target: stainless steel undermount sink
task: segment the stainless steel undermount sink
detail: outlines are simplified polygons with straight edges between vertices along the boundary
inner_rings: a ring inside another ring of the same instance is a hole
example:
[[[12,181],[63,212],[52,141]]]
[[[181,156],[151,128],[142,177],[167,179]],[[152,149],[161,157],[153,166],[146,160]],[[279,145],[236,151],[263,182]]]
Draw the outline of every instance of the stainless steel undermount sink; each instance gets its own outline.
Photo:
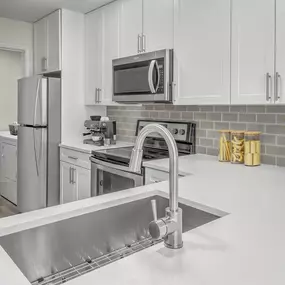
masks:
[[[156,243],[151,240],[148,230],[148,225],[153,219],[151,207],[151,200],[155,198],[157,202],[158,218],[165,216],[165,209],[168,205],[168,199],[161,196],[156,195],[94,212],[67,219],[42,226],[0,237],[0,244],[14,261],[22,272],[32,284],[49,285],[59,285],[78,276],[132,254]],[[179,205],[183,211],[183,233],[219,218],[219,216],[211,214],[181,203]]]

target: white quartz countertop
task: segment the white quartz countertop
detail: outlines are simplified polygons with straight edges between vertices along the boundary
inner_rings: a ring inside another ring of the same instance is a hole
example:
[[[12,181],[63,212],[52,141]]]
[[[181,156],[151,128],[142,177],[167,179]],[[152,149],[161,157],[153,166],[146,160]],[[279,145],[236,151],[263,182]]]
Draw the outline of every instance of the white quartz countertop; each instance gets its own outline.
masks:
[[[159,244],[70,281],[64,284],[71,285],[103,284],[122,285],[168,284],[215,285],[285,285],[285,209],[284,205],[285,197],[285,169],[271,166],[264,166],[251,168],[243,166],[217,162],[216,158],[202,155],[193,155],[179,158],[181,172],[193,174],[179,179],[179,196],[194,206],[218,214],[224,212],[229,214],[219,219],[183,234],[184,247],[179,250],[166,249],[163,244]],[[156,194],[166,195],[168,191],[168,181],[92,198],[3,219],[0,220],[0,235],[6,234],[104,208],[136,199]],[[18,284],[25,285],[29,283],[4,251],[0,249],[0,274],[1,282],[6,285]],[[152,167],[163,170],[167,170],[168,160],[152,162]]]
[[[77,141],[63,142],[58,146],[65,148],[67,148],[68,149],[91,154],[93,150],[100,150],[116,148],[132,146],[135,145],[132,143],[124,142],[120,141],[117,141],[116,145],[102,146],[98,146],[86,144],[84,144],[82,140],[81,141]]]
[[[1,138],[12,140],[17,141],[17,136],[15,136],[11,135],[9,131],[0,131],[0,138],[3,137]]]

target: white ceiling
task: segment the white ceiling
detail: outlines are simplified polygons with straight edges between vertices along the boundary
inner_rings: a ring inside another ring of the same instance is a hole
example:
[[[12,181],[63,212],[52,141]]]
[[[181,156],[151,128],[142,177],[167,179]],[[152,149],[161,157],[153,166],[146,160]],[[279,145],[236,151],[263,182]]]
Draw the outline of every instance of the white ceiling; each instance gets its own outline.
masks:
[[[84,13],[88,12],[103,5],[113,1],[114,0],[0,0],[0,17],[8,18],[18,20],[29,22],[34,22],[39,19],[48,14],[59,8],[63,8]]]

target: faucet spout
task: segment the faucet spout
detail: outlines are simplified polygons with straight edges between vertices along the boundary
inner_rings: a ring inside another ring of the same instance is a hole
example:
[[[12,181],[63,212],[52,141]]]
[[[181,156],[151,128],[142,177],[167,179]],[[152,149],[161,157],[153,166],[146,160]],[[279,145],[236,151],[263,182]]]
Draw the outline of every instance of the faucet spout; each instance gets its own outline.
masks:
[[[150,233],[155,232],[155,238],[165,238],[165,245],[170,248],[181,248],[183,244],[182,239],[182,210],[178,206],[178,149],[174,138],[168,129],[161,125],[157,124],[149,124],[142,129],[139,134],[132,152],[129,168],[130,172],[141,173],[141,168],[143,153],[143,145],[146,137],[152,133],[158,133],[163,137],[168,147],[169,153],[169,208],[166,209],[166,217],[150,223]],[[159,231],[161,234],[157,234]]]

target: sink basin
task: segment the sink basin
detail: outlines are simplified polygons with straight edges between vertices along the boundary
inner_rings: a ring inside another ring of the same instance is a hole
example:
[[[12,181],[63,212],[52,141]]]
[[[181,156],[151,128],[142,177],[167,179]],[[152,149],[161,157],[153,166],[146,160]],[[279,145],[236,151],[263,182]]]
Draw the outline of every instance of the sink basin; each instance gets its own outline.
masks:
[[[90,271],[119,259],[150,246],[156,243],[151,241],[148,230],[148,224],[153,220],[151,208],[151,200],[155,198],[157,202],[158,218],[165,216],[165,209],[168,205],[168,199],[157,195],[94,212],[78,216],[42,226],[0,237],[0,244],[10,256],[30,282],[34,284],[61,284],[79,275]],[[219,216],[193,208],[185,204],[179,203],[179,207],[183,209],[183,232],[190,230],[219,218]]]

